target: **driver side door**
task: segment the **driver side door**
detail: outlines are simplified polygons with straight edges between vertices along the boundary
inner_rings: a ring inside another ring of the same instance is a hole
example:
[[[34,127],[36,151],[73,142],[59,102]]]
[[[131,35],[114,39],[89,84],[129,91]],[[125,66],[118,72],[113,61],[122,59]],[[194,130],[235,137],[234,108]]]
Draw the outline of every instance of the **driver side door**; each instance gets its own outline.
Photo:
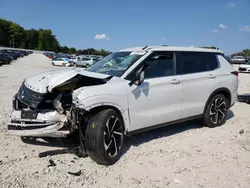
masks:
[[[145,80],[138,86],[134,84],[128,89],[128,96],[129,110],[131,125],[131,131],[152,127],[169,122],[180,119],[181,111],[182,84],[181,75],[178,75],[177,65],[176,67],[175,52],[154,52],[141,64],[147,63],[147,67],[145,70]],[[131,77],[133,77],[133,73]]]

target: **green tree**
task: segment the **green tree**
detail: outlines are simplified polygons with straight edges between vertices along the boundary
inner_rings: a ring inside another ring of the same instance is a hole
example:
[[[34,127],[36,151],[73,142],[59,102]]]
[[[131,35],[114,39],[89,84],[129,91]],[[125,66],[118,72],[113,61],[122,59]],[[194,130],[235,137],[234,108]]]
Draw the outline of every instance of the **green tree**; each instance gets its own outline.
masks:
[[[76,53],[76,49],[72,47],[70,48],[69,48],[68,52],[71,54],[75,54]]]
[[[25,40],[26,36],[24,28],[23,28],[19,25],[15,23],[11,23],[9,27],[9,31],[10,35],[11,47],[13,44],[13,47],[18,47],[16,48],[24,47],[24,48],[26,47],[25,42],[26,42]]]
[[[27,48],[30,49],[36,49],[38,46],[38,37],[39,33],[38,30],[32,29],[28,30],[26,30],[26,40]]]
[[[0,46],[9,46],[10,44],[10,36],[9,29],[11,22],[0,18]]]

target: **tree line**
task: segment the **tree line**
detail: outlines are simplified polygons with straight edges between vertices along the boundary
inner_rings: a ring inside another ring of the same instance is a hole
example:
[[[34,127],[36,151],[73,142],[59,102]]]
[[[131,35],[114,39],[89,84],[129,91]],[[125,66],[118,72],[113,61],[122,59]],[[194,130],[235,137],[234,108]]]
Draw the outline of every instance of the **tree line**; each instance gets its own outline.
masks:
[[[248,56],[249,58],[250,54],[250,49],[245,49],[240,52],[233,53],[232,56],[242,56],[247,57]]]
[[[6,20],[0,18],[0,46],[16,48],[21,48],[26,49],[46,51],[52,51],[58,53],[75,54],[75,53],[79,54],[100,55],[106,55],[110,53],[111,52],[101,49],[103,50],[97,50],[92,48],[81,50],[76,50],[74,47],[60,46],[60,44],[56,37],[50,29],[41,29],[43,28],[35,29],[29,29],[27,30],[18,24],[11,21]]]

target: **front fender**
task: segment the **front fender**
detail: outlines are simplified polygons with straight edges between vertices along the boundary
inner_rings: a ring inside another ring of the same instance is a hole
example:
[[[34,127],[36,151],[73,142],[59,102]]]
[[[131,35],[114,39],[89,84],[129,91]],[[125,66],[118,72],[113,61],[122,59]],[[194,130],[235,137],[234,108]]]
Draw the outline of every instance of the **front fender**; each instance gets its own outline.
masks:
[[[94,108],[104,106],[111,106],[115,108],[119,111],[122,116],[124,123],[125,129],[126,131],[130,131],[131,130],[130,126],[130,122],[128,110],[128,105],[127,98],[124,97],[123,100],[119,97],[112,95],[96,95],[86,98],[82,99],[84,100],[79,99],[75,102],[76,106],[77,106],[86,110],[87,111],[89,111]]]

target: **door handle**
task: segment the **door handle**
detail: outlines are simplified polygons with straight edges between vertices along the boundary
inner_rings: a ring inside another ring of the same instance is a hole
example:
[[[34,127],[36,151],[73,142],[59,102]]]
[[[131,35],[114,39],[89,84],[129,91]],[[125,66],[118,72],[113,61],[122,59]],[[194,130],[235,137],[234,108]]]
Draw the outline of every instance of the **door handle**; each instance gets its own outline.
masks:
[[[170,82],[170,84],[180,84],[180,80],[174,79],[173,78]]]
[[[211,74],[207,77],[211,79],[217,78],[216,77],[216,76],[212,74]]]

